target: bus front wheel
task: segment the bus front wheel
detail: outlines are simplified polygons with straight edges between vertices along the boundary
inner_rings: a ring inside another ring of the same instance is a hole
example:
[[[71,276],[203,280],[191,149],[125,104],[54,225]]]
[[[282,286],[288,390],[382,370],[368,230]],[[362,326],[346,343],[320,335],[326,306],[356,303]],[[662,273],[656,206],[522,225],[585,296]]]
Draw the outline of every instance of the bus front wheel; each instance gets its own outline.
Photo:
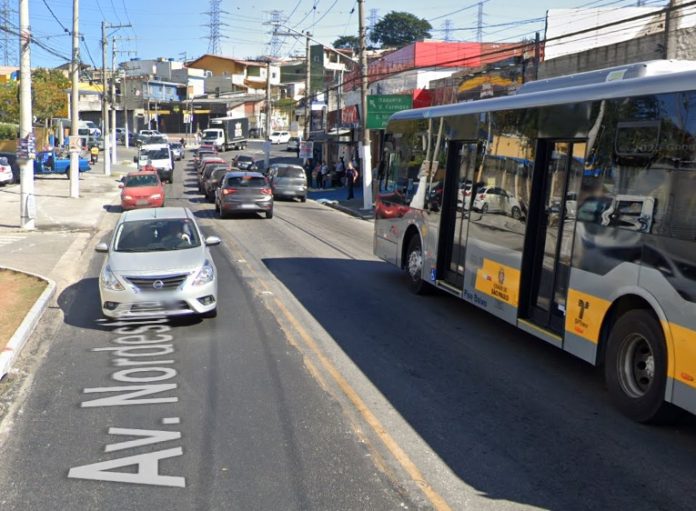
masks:
[[[667,349],[661,326],[653,314],[645,310],[633,310],[622,315],[614,324],[608,339],[605,362],[605,376],[610,396],[613,402],[622,413],[633,420],[644,423],[666,423],[674,421],[679,415],[678,409],[664,400],[667,377]]]
[[[422,278],[423,260],[423,256],[421,244],[419,237],[416,235],[410,239],[407,250],[406,257],[406,268],[409,279],[409,287],[415,294],[426,294],[428,287],[426,283]]]

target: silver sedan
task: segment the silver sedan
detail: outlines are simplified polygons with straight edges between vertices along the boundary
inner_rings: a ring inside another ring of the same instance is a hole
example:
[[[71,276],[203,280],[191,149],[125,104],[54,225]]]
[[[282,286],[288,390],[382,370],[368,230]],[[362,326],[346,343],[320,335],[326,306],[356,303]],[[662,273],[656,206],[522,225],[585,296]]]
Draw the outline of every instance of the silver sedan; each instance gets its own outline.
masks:
[[[195,314],[205,317],[215,317],[217,313],[217,271],[208,247],[220,244],[219,237],[211,236],[204,239],[192,213],[188,208],[165,207],[130,211],[123,213],[117,223],[110,243],[100,243],[95,247],[96,251],[108,254],[100,272],[99,285],[102,313],[109,318],[133,318],[173,316]]]

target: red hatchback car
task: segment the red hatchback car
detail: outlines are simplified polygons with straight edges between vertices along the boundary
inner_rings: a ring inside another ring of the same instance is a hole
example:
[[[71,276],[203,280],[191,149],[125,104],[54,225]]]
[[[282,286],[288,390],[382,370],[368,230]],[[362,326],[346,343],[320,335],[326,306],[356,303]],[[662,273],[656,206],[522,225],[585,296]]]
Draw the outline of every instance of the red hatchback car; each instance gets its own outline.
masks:
[[[130,173],[125,176],[120,186],[121,190],[121,206],[124,211],[139,208],[163,207],[165,202],[165,194],[164,187],[157,173],[155,172],[143,171]]]

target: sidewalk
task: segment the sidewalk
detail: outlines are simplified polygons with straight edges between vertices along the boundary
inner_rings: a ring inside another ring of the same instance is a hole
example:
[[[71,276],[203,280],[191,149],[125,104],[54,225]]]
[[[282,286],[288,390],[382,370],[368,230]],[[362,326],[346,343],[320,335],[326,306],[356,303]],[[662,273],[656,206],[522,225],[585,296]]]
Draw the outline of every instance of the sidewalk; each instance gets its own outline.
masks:
[[[34,275],[48,282],[48,291],[29,312],[0,355],[0,367],[3,372],[9,369],[46,309],[50,307],[59,308],[58,300],[62,291],[79,279],[85,269],[76,264],[88,248],[105,216],[119,212],[121,208],[110,208],[110,204],[117,204],[120,192],[118,185],[120,176],[132,170],[132,166],[125,163],[112,166],[112,176],[105,176],[103,162],[98,162],[91,170],[80,174],[79,198],[70,198],[70,181],[64,175],[48,175],[34,176],[34,192],[36,209],[35,229],[29,230],[21,228],[20,209],[20,184],[0,187],[0,269],[7,268]]]
[[[354,186],[354,199],[347,199],[348,189],[344,187],[322,189],[312,188],[309,189],[308,198],[319,202],[338,210],[364,220],[370,220],[374,218],[374,209],[363,210],[363,193],[361,186]]]

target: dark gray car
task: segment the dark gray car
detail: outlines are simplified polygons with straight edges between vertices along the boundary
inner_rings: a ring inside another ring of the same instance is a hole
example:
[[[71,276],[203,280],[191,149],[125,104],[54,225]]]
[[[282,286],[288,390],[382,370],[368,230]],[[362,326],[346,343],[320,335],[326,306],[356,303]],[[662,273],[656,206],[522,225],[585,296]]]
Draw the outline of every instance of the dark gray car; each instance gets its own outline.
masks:
[[[270,166],[268,174],[274,198],[299,198],[302,202],[306,202],[307,192],[307,180],[305,171],[300,165],[286,164],[274,164]]]
[[[266,218],[273,218],[273,195],[268,180],[263,174],[256,172],[241,172],[234,171],[226,174],[222,179],[216,193],[215,209],[222,219],[232,213],[247,212],[265,212]]]

